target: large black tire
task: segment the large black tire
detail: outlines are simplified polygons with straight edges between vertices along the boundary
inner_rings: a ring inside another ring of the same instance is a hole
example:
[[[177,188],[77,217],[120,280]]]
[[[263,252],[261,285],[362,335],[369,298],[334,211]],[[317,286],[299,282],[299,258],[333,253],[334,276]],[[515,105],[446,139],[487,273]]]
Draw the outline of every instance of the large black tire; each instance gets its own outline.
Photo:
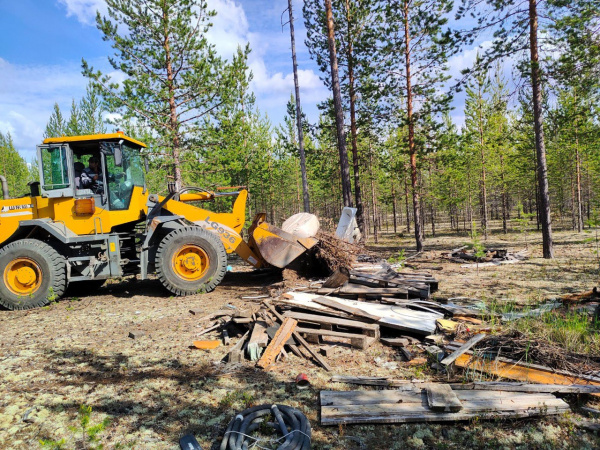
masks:
[[[41,241],[33,239],[22,239],[11,243],[0,249],[0,305],[12,310],[22,310],[34,308],[46,305],[51,301],[57,300],[64,294],[67,284],[66,259],[51,246]],[[25,261],[36,270],[40,272],[39,281],[34,291],[25,295],[20,295],[8,286],[11,271],[15,266],[15,261]]]
[[[173,230],[162,239],[156,252],[155,265],[157,275],[163,286],[172,293],[179,296],[210,292],[221,282],[225,275],[227,267],[227,256],[224,246],[217,235],[200,227],[194,226],[190,226]],[[198,252],[202,254],[205,268],[196,275],[191,271],[190,278],[198,275],[198,279],[187,279],[180,273],[184,270],[178,268],[176,260],[185,247],[198,249]]]

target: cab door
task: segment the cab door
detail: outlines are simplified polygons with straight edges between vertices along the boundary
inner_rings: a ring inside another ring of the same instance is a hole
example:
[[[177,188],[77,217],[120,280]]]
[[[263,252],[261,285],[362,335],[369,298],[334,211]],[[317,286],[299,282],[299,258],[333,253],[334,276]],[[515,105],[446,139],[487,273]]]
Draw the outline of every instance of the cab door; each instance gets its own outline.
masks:
[[[40,185],[41,196],[47,198],[74,197],[74,176],[72,154],[70,147],[66,144],[49,144],[37,146],[37,154],[39,163]]]

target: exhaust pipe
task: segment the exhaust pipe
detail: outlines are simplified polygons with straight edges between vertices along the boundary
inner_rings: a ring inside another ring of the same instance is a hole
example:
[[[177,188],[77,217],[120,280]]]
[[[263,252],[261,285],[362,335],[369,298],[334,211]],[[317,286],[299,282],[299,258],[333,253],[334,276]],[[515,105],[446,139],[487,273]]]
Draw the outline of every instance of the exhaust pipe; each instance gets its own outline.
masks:
[[[6,179],[4,176],[0,175],[0,181],[2,185],[3,198],[6,200],[6,199],[10,199],[8,184]]]

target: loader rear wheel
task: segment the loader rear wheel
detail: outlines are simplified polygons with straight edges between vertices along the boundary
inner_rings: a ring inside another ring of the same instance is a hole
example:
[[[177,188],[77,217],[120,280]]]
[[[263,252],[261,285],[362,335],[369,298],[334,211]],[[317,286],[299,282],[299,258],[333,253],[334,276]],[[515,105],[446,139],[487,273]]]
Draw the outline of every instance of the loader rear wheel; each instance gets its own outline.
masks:
[[[0,275],[2,279],[0,286],[0,305],[12,310],[23,310],[43,306],[57,299],[63,295],[67,285],[66,274],[66,259],[52,247],[44,242],[33,239],[22,239],[9,244],[0,250]]]
[[[199,227],[192,226],[177,229],[168,234],[161,240],[156,254],[155,265],[158,277],[165,288],[175,295],[189,295],[213,291],[222,280],[226,272],[227,264],[227,255],[224,247],[217,235]]]

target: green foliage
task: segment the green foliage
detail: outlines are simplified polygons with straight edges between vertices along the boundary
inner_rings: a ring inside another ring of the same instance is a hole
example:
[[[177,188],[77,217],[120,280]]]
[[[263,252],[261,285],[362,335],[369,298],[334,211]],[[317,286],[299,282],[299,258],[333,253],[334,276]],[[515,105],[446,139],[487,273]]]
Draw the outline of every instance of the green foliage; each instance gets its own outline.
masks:
[[[400,249],[398,253],[394,256],[388,258],[388,262],[391,264],[398,264],[401,266],[403,266],[406,260],[405,249]]]
[[[66,443],[65,439],[62,439],[58,441],[53,440],[49,439],[42,439],[38,441],[43,449],[52,450],[61,450],[66,449]]]
[[[101,441],[100,434],[102,434],[110,424],[110,419],[107,417],[100,422],[95,424],[91,424],[92,412],[92,406],[80,405],[77,416],[78,425],[68,427],[73,434],[74,445],[67,445],[67,440],[63,438],[59,440],[45,439],[41,439],[39,442],[42,448],[50,450],[61,450],[69,448],[77,448],[93,450],[99,450],[105,448]],[[118,443],[116,448],[125,448],[122,444]]]
[[[100,441],[99,435],[107,428],[110,423],[110,419],[106,418],[102,421],[94,425],[91,425],[92,406],[80,405],[78,416],[79,427],[69,427],[75,433],[80,433],[80,443],[83,448],[94,449],[98,450],[104,448]]]
[[[518,212],[518,216],[512,219],[512,220],[516,225],[518,229],[525,238],[526,249],[528,247],[529,225],[531,220],[535,215],[534,213],[525,213],[523,207],[523,206],[520,202],[517,206]]]
[[[231,409],[235,405],[239,403],[242,409],[248,408],[254,405],[255,401],[254,397],[249,393],[245,391],[231,391],[226,393],[224,397],[219,401],[219,407],[223,409]]]
[[[7,180],[10,197],[15,197],[23,195],[27,190],[27,183],[30,179],[29,169],[26,163],[16,150],[10,133],[4,134],[0,133],[0,175],[3,175]],[[0,196],[3,194],[0,189]]]

